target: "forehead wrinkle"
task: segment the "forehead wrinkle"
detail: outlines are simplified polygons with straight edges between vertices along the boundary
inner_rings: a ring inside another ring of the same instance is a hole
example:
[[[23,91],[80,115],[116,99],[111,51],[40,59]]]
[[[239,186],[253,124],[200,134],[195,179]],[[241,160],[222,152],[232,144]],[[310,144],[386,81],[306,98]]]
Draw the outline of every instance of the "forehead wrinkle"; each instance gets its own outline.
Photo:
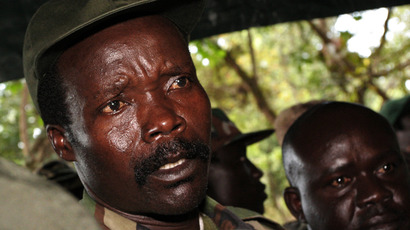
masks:
[[[191,67],[192,65],[190,61],[189,61],[182,63],[182,66],[177,63],[171,59],[172,60],[165,59],[162,57],[153,57],[149,56],[149,58],[142,57],[136,62],[136,66],[137,66],[143,71],[143,75],[145,75],[149,77],[153,77],[157,74],[159,76],[171,76],[183,73],[184,71],[184,66],[188,66]],[[190,69],[186,69],[190,72],[191,72]],[[158,60],[161,59],[163,60]]]
[[[119,44],[115,45],[111,45],[111,46],[104,49],[104,51],[103,58],[106,65],[110,65],[114,63],[123,59],[124,59],[124,51],[127,45],[125,44]]]
[[[179,75],[184,73],[184,71],[182,67],[169,61],[166,61],[164,66],[161,68],[160,75],[162,77],[170,77]]]
[[[151,56],[146,57],[145,55],[141,55],[140,57],[135,60],[134,65],[135,70],[140,70],[136,72],[140,72],[141,76],[150,77],[152,77],[151,78],[155,76],[154,74],[156,70],[154,65],[155,61],[154,57],[149,57]]]
[[[96,99],[113,96],[118,94],[124,90],[127,86],[129,82],[129,78],[124,75],[119,75],[121,76],[115,76],[113,80],[108,82],[109,83],[103,83],[102,85],[102,89],[97,92],[94,97],[94,99]]]
[[[146,89],[149,91],[157,89],[160,85],[154,83],[159,80],[163,77],[169,77],[176,76],[183,73],[190,73],[193,71],[189,68],[184,68],[184,65],[191,67],[191,62],[187,62],[183,63],[183,66],[180,65],[171,60],[157,60],[162,58],[160,57],[155,57],[147,56],[149,57],[141,56],[132,63],[136,72],[139,77],[144,77],[147,79],[151,79],[144,84]]]
[[[91,58],[100,56],[100,58],[93,59],[92,63],[94,64],[89,67],[94,69],[93,73],[97,75],[96,78],[96,84],[102,87],[96,87],[98,91],[95,93],[94,99],[104,98],[110,95],[119,93],[125,86],[128,81],[124,76],[128,75],[127,74],[127,69],[123,61],[129,53],[128,46],[126,43],[118,43],[109,40],[102,46],[97,48],[93,55],[91,53]]]

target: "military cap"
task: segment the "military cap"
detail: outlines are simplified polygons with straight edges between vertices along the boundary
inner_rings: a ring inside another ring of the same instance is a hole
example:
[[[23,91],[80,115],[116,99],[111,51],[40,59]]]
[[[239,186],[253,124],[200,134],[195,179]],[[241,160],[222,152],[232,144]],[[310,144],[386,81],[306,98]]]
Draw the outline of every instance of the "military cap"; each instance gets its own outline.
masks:
[[[105,27],[118,20],[146,15],[160,14],[168,18],[180,29],[188,42],[190,33],[198,21],[202,13],[205,4],[205,0],[50,0],[39,8],[30,21],[26,31],[23,49],[23,61],[24,73],[29,90],[34,103],[39,112],[39,108],[37,98],[38,82],[56,61],[61,54],[69,47],[88,35]]]
[[[211,146],[213,152],[224,146],[231,144],[239,143],[239,142],[243,143],[247,146],[262,140],[274,133],[274,129],[269,129],[247,133],[242,133],[236,126],[228,117],[224,111],[218,108],[213,108],[212,111],[211,141],[212,142]]]
[[[401,98],[390,100],[385,103],[382,107],[380,111],[380,114],[384,116],[389,122],[392,126],[395,126],[399,119],[404,113],[409,112],[410,112],[410,95],[408,95]]]

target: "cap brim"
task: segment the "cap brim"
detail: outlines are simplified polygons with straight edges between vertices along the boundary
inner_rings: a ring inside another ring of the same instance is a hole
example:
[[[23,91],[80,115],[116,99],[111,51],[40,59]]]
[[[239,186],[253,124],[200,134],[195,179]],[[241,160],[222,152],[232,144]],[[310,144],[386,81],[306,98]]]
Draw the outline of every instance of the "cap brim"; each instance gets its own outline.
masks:
[[[262,140],[268,137],[274,133],[276,131],[273,129],[269,129],[267,130],[257,131],[239,135],[235,137],[229,142],[224,145],[226,145],[233,144],[239,142],[245,143],[246,146],[253,144]]]

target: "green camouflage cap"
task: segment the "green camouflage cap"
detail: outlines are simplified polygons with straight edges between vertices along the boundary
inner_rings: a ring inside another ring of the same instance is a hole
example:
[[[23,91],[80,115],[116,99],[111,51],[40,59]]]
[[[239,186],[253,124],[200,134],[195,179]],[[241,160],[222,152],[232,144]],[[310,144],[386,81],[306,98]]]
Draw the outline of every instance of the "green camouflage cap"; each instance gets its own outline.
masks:
[[[410,95],[408,95],[401,98],[388,101],[383,105],[380,111],[380,114],[384,116],[389,122],[392,126],[395,126],[398,119],[402,116],[405,111],[409,111],[410,109]]]
[[[242,133],[236,126],[228,117],[225,112],[218,108],[213,108],[212,111],[211,141],[212,152],[214,152],[220,148],[227,145],[236,143],[241,142],[247,146],[253,144],[262,140],[268,137],[274,133],[275,129],[270,129],[258,131],[247,133]]]
[[[169,18],[180,30],[184,34],[187,41],[189,40],[189,35],[201,16],[205,4],[205,0],[51,0],[40,7],[34,15],[31,20],[26,31],[23,49],[23,61],[24,73],[29,90],[34,103],[39,112],[39,108],[37,98],[38,82],[56,61],[61,54],[69,47],[88,35],[105,27],[118,20],[146,15],[158,14]]]

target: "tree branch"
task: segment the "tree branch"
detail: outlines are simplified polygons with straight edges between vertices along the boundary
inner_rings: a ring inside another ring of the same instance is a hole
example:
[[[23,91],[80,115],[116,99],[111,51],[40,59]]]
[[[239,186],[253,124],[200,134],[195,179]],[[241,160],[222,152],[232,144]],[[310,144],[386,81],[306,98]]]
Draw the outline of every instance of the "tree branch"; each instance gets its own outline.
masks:
[[[375,78],[388,75],[392,73],[393,72],[405,69],[406,67],[410,66],[410,60],[408,60],[406,61],[398,64],[393,67],[392,69],[388,70],[383,70],[375,73],[371,73],[371,77],[374,78]]]
[[[375,56],[376,57],[380,55],[380,53],[384,46],[386,42],[386,35],[388,31],[388,23],[391,17],[391,10],[389,7],[388,12],[386,19],[384,23],[384,31],[382,37],[381,35],[380,43],[376,50],[372,53],[371,57]]]
[[[239,65],[233,57],[231,52],[229,51],[225,51],[225,61],[237,74],[242,80],[249,89],[255,98],[257,106],[259,109],[265,116],[269,122],[273,125],[275,121],[276,117],[276,115],[274,111],[270,109],[269,105],[266,100],[266,99],[263,94],[263,93],[255,80],[255,79],[248,75]],[[215,44],[219,49],[223,50],[219,45]]]
[[[256,56],[253,47],[253,41],[252,36],[250,30],[250,29],[247,30],[248,40],[248,45],[251,58],[252,65],[252,69],[253,77],[254,81],[257,82],[257,71],[256,60]]]

